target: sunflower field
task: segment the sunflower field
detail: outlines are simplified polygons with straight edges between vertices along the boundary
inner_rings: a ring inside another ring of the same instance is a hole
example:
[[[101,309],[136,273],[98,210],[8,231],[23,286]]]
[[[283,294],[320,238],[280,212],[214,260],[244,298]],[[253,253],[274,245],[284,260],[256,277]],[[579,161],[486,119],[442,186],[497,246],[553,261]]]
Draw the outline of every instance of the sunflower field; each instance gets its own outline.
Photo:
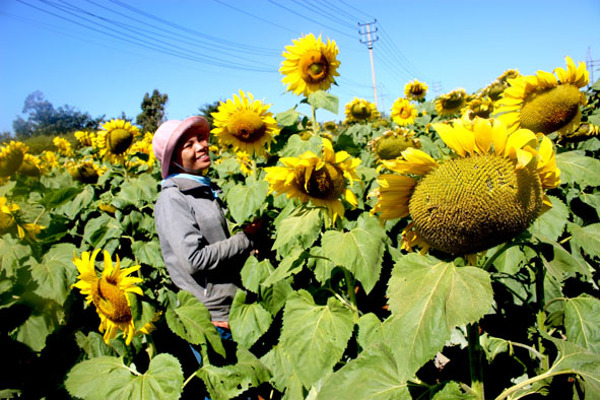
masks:
[[[287,90],[298,96],[297,106],[274,116],[268,104],[241,90],[213,112],[210,178],[221,187],[232,234],[257,218],[263,220],[259,250],[248,258],[239,275],[240,289],[234,298],[230,316],[232,340],[222,340],[203,304],[188,292],[178,290],[171,281],[162,258],[153,213],[161,182],[160,166],[152,151],[153,132],[143,132],[129,122],[112,118],[95,131],[75,132],[73,143],[57,136],[53,149],[31,155],[25,142],[9,141],[0,146],[0,298],[2,365],[0,376],[0,397],[106,399],[250,398],[261,399],[600,399],[600,81],[590,83],[585,64],[566,58],[566,66],[525,76],[511,69],[471,95],[461,88],[428,100],[428,84],[414,80],[387,111],[360,97],[341,107],[329,89],[339,74],[336,42],[309,34],[286,46],[280,70]],[[316,122],[321,110],[345,115],[340,121]],[[200,349],[202,365],[193,358],[189,343]]]

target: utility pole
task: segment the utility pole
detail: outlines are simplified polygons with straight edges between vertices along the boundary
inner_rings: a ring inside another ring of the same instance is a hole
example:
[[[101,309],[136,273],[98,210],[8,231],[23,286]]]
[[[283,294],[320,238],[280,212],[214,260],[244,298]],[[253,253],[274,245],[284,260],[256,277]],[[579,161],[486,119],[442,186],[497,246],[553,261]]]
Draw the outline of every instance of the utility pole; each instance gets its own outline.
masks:
[[[441,91],[441,82],[439,81],[435,81],[431,84],[435,94],[435,97],[438,97]]]
[[[592,57],[591,52],[591,48],[592,47],[588,46],[586,56],[586,67],[589,72],[589,83],[590,87],[595,81],[594,80],[594,67],[600,65],[600,60],[593,60]]]
[[[360,42],[367,45],[369,51],[372,75],[372,81],[374,96],[374,103],[376,108],[378,107],[377,94],[377,89],[375,76],[373,56],[373,43],[378,40],[378,37],[372,38],[371,34],[377,33],[377,28],[371,29],[371,25],[373,25],[377,22],[376,18],[374,21],[365,23],[364,24],[358,23],[359,28],[359,33],[362,37],[360,40]],[[362,40],[365,38],[366,36],[366,40]]]

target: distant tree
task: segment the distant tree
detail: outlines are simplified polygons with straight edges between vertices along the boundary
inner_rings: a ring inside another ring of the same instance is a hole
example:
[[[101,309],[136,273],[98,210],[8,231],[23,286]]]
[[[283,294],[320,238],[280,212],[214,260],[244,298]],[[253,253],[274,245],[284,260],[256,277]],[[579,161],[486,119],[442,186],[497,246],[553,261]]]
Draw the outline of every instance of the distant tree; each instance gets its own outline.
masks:
[[[0,144],[5,142],[9,142],[13,138],[10,132],[8,131],[4,131],[0,133]]]
[[[211,114],[218,111],[218,107],[219,107],[221,101],[219,100],[216,101],[212,103],[207,103],[200,107],[199,106],[200,115],[206,118],[212,128],[213,122],[213,118]]]
[[[26,138],[37,135],[59,135],[85,129],[96,129],[98,125],[104,117],[92,118],[89,113],[83,113],[68,105],[65,105],[56,109],[49,101],[45,99],[43,93],[39,91],[36,91],[27,96],[22,112],[29,115],[26,120],[19,116],[13,122],[13,130],[17,138]]]
[[[168,100],[168,94],[162,94],[155,88],[151,96],[147,92],[141,104],[142,112],[136,116],[136,124],[141,127],[142,131],[155,132],[160,124],[164,121],[165,115],[165,106]]]

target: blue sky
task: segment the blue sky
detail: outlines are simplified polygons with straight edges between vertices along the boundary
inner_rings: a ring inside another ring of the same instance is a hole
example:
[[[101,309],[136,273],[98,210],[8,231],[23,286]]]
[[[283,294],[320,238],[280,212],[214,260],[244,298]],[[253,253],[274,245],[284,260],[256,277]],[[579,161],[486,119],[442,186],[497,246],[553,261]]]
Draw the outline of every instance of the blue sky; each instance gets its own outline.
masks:
[[[270,110],[277,113],[297,105],[301,99],[286,91],[278,71],[285,47],[301,36],[310,33],[335,40],[339,48],[340,76],[330,91],[339,97],[340,110],[337,116],[326,111],[319,111],[318,120],[344,120],[343,106],[355,97],[374,101],[369,53],[365,44],[361,44],[358,23],[376,22],[373,26],[378,29],[373,49],[379,109],[387,112],[396,98],[403,96],[404,84],[416,78],[429,84],[428,98],[462,87],[470,93],[487,85],[509,68],[517,68],[523,75],[565,66],[564,56],[570,55],[576,62],[600,58],[600,0],[557,1],[553,0],[454,1],[308,0],[0,0],[0,132],[12,130],[12,121],[21,113],[26,95],[38,90],[56,107],[68,105],[94,116],[119,117],[123,112],[132,119],[141,111],[140,105],[145,93],[157,89],[170,97],[166,108],[167,118],[182,119],[197,112],[205,104],[230,98],[241,89],[271,105]],[[307,112],[306,105],[299,105],[298,111]],[[594,71],[594,79],[600,78],[600,71]]]

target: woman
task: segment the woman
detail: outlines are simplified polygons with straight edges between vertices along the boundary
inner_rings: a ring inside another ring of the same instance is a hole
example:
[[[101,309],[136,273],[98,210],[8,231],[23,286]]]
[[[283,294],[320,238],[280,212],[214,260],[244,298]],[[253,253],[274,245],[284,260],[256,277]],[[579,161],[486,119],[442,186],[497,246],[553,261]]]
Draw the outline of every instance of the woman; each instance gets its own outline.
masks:
[[[238,288],[239,272],[253,247],[252,238],[260,224],[252,224],[230,237],[224,213],[224,206],[219,197],[220,189],[204,176],[211,164],[209,156],[209,125],[204,117],[192,116],[182,121],[169,120],[160,125],[153,138],[153,151],[161,163],[161,191],[155,206],[155,220],[163,257],[173,283],[181,289],[191,292],[208,308],[215,326],[229,330],[229,313],[233,298]]]

